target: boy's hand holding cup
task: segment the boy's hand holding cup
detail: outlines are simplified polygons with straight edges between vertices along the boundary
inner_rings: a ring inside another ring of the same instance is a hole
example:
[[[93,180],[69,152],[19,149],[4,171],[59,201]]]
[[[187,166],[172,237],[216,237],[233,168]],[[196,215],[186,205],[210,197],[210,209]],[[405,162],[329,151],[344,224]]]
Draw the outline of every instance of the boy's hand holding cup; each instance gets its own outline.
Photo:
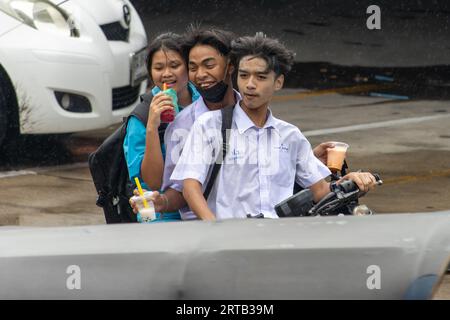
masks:
[[[346,156],[346,152],[349,146],[348,144],[341,142],[333,142],[334,146],[335,147],[329,148],[327,150],[327,167],[334,173],[341,170]]]

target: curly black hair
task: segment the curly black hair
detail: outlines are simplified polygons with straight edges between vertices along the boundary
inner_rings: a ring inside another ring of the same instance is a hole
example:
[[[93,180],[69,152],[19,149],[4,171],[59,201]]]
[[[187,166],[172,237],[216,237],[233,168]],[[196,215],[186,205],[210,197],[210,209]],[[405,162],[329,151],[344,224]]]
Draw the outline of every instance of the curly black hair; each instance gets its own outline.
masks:
[[[230,55],[231,47],[231,42],[236,36],[231,32],[216,28],[208,28],[208,29],[193,25],[190,25],[184,35],[184,42],[183,47],[185,59],[188,60],[189,53],[192,48],[197,45],[208,45],[216,49],[221,55],[226,56]]]
[[[291,69],[294,62],[295,53],[287,48],[276,39],[266,37],[264,34],[258,33],[254,36],[248,36],[240,37],[232,41],[231,50],[231,58],[234,65],[238,67],[242,58],[246,56],[258,57],[264,59],[267,63],[268,71],[274,71],[277,76],[283,74],[285,77]]]

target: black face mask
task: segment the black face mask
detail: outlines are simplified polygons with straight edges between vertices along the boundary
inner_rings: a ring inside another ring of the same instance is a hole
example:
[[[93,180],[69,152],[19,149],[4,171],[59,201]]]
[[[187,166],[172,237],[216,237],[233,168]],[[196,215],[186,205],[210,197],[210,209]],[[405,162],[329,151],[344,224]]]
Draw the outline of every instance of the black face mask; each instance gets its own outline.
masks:
[[[200,94],[203,98],[205,100],[209,102],[216,103],[221,102],[224,98],[228,88],[228,84],[224,82],[227,76],[228,67],[229,63],[228,59],[227,62],[223,80],[219,82],[215,85],[211,87],[206,89],[202,89],[201,87],[197,87],[197,89]]]
[[[220,81],[215,85],[209,88],[205,89],[203,89],[199,87],[197,87],[197,89],[200,94],[205,100],[213,103],[217,103],[222,101],[223,100],[228,88],[228,83],[227,85],[224,81]]]

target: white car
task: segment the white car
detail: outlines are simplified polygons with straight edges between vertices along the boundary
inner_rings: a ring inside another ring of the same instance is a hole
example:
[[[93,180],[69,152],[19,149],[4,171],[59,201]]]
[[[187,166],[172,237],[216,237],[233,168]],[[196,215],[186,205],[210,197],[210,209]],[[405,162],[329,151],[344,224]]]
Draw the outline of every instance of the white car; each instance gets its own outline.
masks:
[[[146,54],[147,40],[145,30],[136,10],[128,0],[105,0],[101,1],[81,0],[0,0],[0,146],[8,127],[17,127],[21,134],[45,134],[68,133],[103,128],[118,122],[132,110],[147,87]]]

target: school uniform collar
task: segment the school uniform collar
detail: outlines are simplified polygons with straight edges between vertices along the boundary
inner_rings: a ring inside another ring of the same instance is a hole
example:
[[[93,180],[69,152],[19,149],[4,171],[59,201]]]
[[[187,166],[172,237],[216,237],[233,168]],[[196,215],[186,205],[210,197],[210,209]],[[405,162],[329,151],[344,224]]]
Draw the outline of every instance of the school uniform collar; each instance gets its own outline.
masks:
[[[249,129],[256,126],[241,107],[239,102],[237,102],[233,113],[234,120],[236,124],[238,130],[240,134],[242,134]],[[277,124],[276,119],[272,114],[272,113],[269,107],[267,118],[265,123],[262,129],[274,128],[275,132],[280,133],[276,125]]]
[[[204,101],[203,96],[202,98],[200,94],[199,100],[198,98],[197,103],[194,108],[194,118],[196,119],[204,113],[204,112],[209,111],[210,111],[205,102]],[[237,90],[233,89],[234,95],[237,102],[237,103],[241,100],[241,96]]]
[[[203,97],[200,96],[193,106],[194,120],[198,119],[201,115],[209,110],[204,101]]]
[[[161,90],[158,86],[154,86],[151,90],[153,96],[157,95],[160,91],[161,93]]]

